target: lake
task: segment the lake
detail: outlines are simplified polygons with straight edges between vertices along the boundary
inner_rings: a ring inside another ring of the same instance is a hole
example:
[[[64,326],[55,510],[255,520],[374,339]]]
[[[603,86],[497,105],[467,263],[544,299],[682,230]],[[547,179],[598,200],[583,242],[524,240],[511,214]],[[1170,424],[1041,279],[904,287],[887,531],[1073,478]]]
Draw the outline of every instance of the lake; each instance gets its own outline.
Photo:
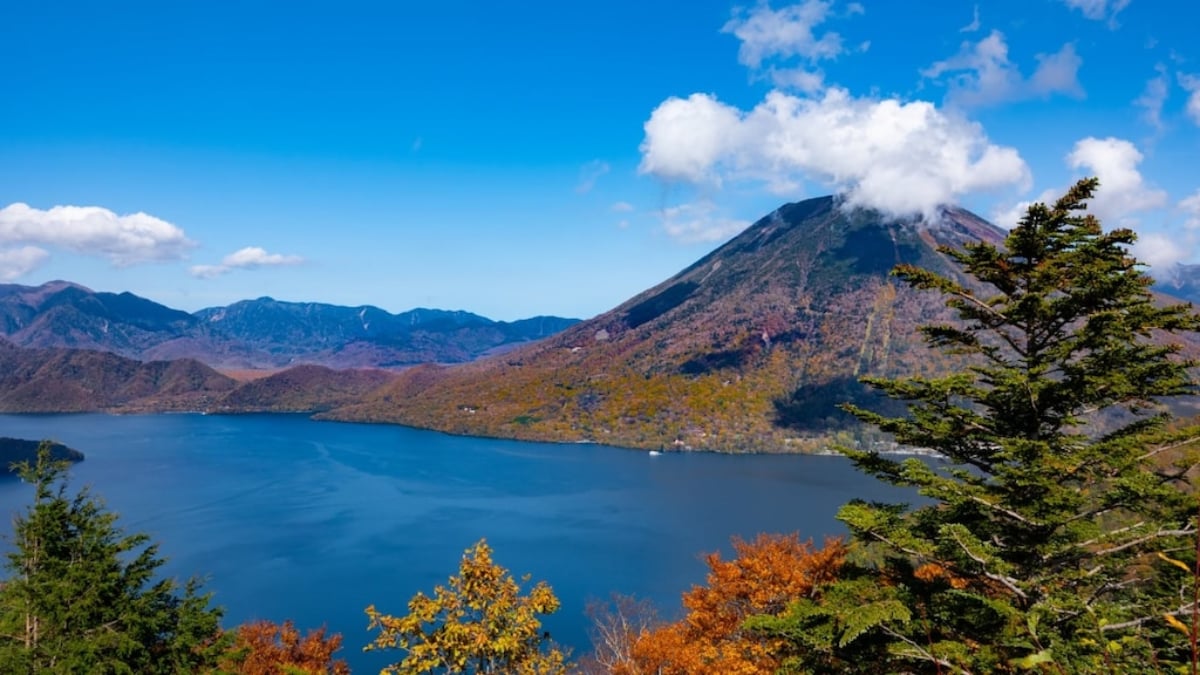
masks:
[[[760,532],[794,532],[816,538],[843,531],[833,515],[850,498],[902,500],[902,493],[857,473],[844,458],[819,456],[738,456],[668,453],[661,456],[596,445],[560,445],[459,437],[395,426],[315,422],[299,415],[208,416],[195,414],[119,416],[86,415],[0,415],[0,436],[56,439],[87,454],[70,472],[73,487],[87,485],[117,513],[125,530],[147,532],[169,560],[166,573],[178,577],[204,575],[230,626],[252,618],[293,619],[303,629],[324,624],[344,636],[343,656],[359,672],[372,672],[402,654],[362,654],[360,648],[370,640],[363,608],[373,603],[383,612],[404,615],[408,598],[455,573],[464,549],[486,536],[497,562],[516,574],[548,581],[563,602],[562,609],[545,623],[555,638],[580,654],[588,650],[585,603],[615,591],[653,599],[667,618],[678,616],[680,593],[704,579],[703,553],[730,550],[730,536],[751,538]],[[0,509],[9,514],[23,508],[33,496],[31,487],[13,479],[0,481]]]

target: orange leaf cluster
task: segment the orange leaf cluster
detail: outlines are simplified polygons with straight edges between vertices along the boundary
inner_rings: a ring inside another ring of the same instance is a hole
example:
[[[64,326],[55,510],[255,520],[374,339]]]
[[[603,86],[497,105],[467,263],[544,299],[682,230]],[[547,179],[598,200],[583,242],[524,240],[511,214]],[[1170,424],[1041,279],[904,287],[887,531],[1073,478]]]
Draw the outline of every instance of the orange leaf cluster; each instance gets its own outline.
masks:
[[[845,559],[846,547],[838,540],[828,540],[823,548],[815,550],[811,541],[801,542],[798,535],[760,535],[753,542],[734,539],[735,558],[727,561],[714,552],[705,560],[710,568],[706,586],[698,586],[684,594],[683,604],[688,614],[681,620],[641,634],[632,648],[634,664],[617,675],[655,673],[661,675],[744,675],[774,673],[780,665],[781,642],[749,634],[741,628],[746,619],[755,615],[784,613],[790,603],[811,593],[814,587],[835,580]]]
[[[952,588],[961,590],[970,585],[969,579],[956,575],[944,566],[937,563],[927,563],[916,568],[913,572],[914,577],[927,583],[932,583],[936,581],[943,580],[949,584]]]
[[[344,660],[334,660],[333,655],[341,646],[342,638],[340,634],[334,634],[327,637],[325,628],[310,630],[303,638],[290,619],[281,625],[264,620],[245,624],[238,627],[233,648],[222,664],[222,669],[243,675],[349,675],[350,669]]]

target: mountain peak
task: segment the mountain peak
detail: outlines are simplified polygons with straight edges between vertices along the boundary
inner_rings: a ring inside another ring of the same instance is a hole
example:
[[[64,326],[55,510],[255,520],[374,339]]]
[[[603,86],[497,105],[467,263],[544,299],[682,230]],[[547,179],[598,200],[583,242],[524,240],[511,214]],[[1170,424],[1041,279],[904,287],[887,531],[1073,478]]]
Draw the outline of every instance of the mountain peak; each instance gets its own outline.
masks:
[[[52,280],[42,284],[39,288],[51,292],[62,290],[68,288],[72,288],[84,291],[90,293],[94,292],[92,289],[77,283],[65,280]]]
[[[945,313],[940,300],[896,284],[888,274],[900,262],[957,275],[936,248],[981,240],[1000,242],[1005,232],[966,210],[948,207],[932,225],[919,217],[894,218],[869,209],[845,208],[837,196],[825,196],[781,206],[676,275],[596,317],[544,341],[465,366],[408,373],[361,404],[334,413],[345,419],[385,420],[455,432],[554,441],[592,441],[644,448],[680,447],[737,452],[797,449],[814,433],[838,427],[836,403],[868,396],[856,379],[861,375],[923,372],[931,361],[915,327]],[[464,417],[463,405],[476,412]]]

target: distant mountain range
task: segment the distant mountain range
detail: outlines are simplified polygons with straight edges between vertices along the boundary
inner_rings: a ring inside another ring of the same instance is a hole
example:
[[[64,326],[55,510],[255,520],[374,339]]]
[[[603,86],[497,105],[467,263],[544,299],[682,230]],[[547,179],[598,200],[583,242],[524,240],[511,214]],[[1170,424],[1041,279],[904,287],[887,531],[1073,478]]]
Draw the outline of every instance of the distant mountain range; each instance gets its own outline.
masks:
[[[85,349],[103,351],[142,361],[193,359],[221,369],[274,369],[303,363],[339,368],[393,368],[428,362],[453,363],[469,361],[493,351],[546,337],[574,324],[578,320],[555,317],[538,317],[509,323],[494,321],[468,312],[420,309],[394,314],[373,306],[347,307],[326,304],[282,302],[266,297],[189,314],[128,293],[96,292],[71,282],[55,281],[38,286],[0,285],[0,336],[19,347]]]

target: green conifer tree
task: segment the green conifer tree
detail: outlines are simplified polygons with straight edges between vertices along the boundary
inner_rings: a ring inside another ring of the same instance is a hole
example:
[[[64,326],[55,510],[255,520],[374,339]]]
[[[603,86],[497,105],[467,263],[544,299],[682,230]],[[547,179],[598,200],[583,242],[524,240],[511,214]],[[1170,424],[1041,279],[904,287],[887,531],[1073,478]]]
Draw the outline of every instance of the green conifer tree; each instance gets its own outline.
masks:
[[[0,673],[190,673],[210,670],[225,646],[219,627],[220,609],[211,607],[208,595],[200,594],[197,580],[187,582],[181,596],[174,580],[157,578],[163,561],[145,534],[126,535],[117,525],[117,515],[109,511],[85,489],[69,496],[65,478],[67,464],[51,459],[48,444],[42,444],[35,464],[19,463],[20,478],[34,487],[34,503],[14,519],[13,549],[4,565],[8,573],[0,589]]]
[[[914,509],[855,501],[838,512],[859,545],[856,565],[845,567],[844,578],[794,606],[787,618],[754,620],[757,629],[789,636],[797,650],[792,666],[805,671],[974,673],[1032,669],[1050,672],[1138,672],[1188,660],[1183,639],[1164,639],[1169,621],[1193,612],[1191,579],[1163,560],[1195,550],[1197,500],[1186,488],[1196,457],[1185,449],[1194,433],[1168,431],[1163,399],[1195,392],[1189,370],[1196,365],[1163,337],[1200,328],[1190,305],[1160,306],[1150,295],[1151,280],[1128,251],[1136,236],[1126,228],[1106,232],[1084,208],[1098,181],[1081,180],[1051,207],[1035,203],[1000,247],[980,242],[962,250],[942,249],[972,280],[959,281],[911,266],[899,266],[893,273],[913,288],[942,292],[959,322],[922,328],[931,346],[970,356],[974,366],[941,378],[866,379],[871,386],[910,405],[907,416],[889,417],[847,404],[846,409],[906,446],[937,451],[945,462],[892,459],[870,449],[846,451],[860,469],[888,483],[916,488],[929,502]]]

